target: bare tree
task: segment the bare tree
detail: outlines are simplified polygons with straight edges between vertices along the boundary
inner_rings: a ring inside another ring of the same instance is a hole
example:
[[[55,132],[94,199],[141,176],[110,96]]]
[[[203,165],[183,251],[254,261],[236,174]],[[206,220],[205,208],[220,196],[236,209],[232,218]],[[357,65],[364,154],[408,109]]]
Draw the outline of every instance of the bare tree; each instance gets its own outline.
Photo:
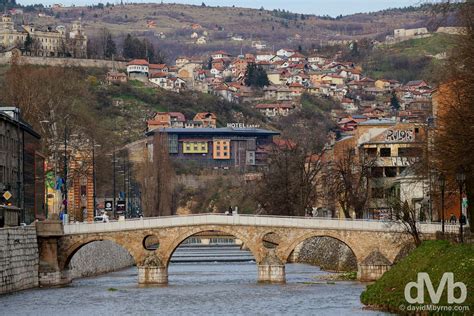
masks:
[[[168,146],[168,137],[162,133],[157,133],[154,138],[151,148],[148,148],[149,156],[145,157],[145,161],[139,168],[139,176],[142,195],[142,204],[144,211],[144,216],[150,217],[155,216],[164,216],[172,214],[173,194],[175,179],[175,174],[169,157]]]
[[[362,218],[369,199],[369,182],[371,175],[371,170],[375,163],[375,158],[373,158],[357,155],[355,148],[347,146],[343,148],[341,156],[336,158],[330,168],[330,185],[335,198],[342,209],[345,217],[350,219],[354,213],[356,218]]]
[[[323,169],[323,155],[324,149],[317,150],[302,141],[297,143],[291,140],[285,139],[277,142],[270,151],[268,168],[263,174],[257,190],[256,199],[267,214],[298,216],[304,216],[306,212],[314,206],[318,196],[317,183],[318,177]]]
[[[403,201],[397,198],[393,198],[389,203],[391,207],[392,211],[392,219],[395,220],[395,223],[400,224],[404,227],[405,232],[411,235],[416,246],[418,247],[421,243],[421,233],[419,225],[419,212],[414,205],[410,205],[407,201]],[[394,225],[393,223],[390,225]]]

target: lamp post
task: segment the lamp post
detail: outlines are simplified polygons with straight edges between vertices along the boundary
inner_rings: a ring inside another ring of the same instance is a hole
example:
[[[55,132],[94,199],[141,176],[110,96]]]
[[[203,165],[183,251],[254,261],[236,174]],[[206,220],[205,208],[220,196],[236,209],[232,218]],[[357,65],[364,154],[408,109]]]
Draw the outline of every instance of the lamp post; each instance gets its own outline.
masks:
[[[446,182],[445,177],[443,173],[441,173],[438,178],[438,183],[440,188],[441,194],[441,214],[442,230],[443,237],[445,233],[445,212],[444,205],[445,199],[444,201],[445,193],[445,188]]]
[[[93,213],[94,217],[97,216],[97,212],[96,207],[97,203],[96,202],[96,179],[95,160],[95,148],[97,147],[101,147],[101,145],[99,144],[95,144],[95,140],[93,140],[92,155],[93,173]]]
[[[68,215],[68,187],[67,183],[68,177],[68,169],[67,148],[67,141],[68,133],[67,124],[65,124],[64,133],[64,187],[65,197],[63,201],[64,207],[64,215]]]
[[[459,187],[459,191],[460,209],[460,215],[459,219],[460,225],[460,240],[462,244],[463,242],[463,227],[464,221],[462,209],[462,202],[463,198],[462,196],[464,183],[466,179],[466,175],[464,171],[464,168],[461,166],[458,170],[458,171],[456,175],[456,179],[458,183]]]
[[[48,191],[48,187],[46,179],[46,174],[44,174],[43,179],[44,183],[45,195],[44,205],[45,205],[45,217],[47,220],[48,216],[49,206]],[[51,122],[48,120],[42,120],[38,123],[43,124],[47,124]],[[46,167],[44,171],[46,171],[47,168]],[[49,156],[47,158],[49,161]]]
[[[115,204],[116,196],[116,177],[115,179],[116,173],[116,158],[115,149],[114,147],[113,154],[113,208],[112,210],[113,218],[115,218],[115,212],[116,202]]]

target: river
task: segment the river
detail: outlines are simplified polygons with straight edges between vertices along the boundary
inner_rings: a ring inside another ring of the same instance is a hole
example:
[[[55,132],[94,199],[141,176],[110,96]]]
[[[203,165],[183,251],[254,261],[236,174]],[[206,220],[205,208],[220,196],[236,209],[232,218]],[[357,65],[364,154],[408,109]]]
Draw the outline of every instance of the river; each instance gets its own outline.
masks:
[[[256,279],[257,274],[255,262],[243,263],[172,263],[169,267],[169,285],[161,287],[139,287],[137,283],[137,269],[133,267],[99,276],[74,280],[71,285],[62,288],[40,289],[33,289],[7,295],[0,296],[0,315],[171,315],[351,315],[382,315],[383,313],[365,310],[358,298],[366,285],[357,282],[341,281],[334,284],[323,281],[317,281],[314,277],[325,273],[317,267],[301,264],[286,264],[287,283],[283,285],[257,284]]]

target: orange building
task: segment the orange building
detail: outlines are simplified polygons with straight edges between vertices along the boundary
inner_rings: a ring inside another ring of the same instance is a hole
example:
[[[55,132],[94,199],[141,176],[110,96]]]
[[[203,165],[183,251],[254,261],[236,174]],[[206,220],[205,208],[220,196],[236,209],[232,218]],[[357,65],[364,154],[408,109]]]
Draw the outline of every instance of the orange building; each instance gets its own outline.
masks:
[[[229,139],[214,139],[213,142],[213,159],[223,160],[223,159],[227,160],[231,158],[230,154],[231,152],[231,140]]]

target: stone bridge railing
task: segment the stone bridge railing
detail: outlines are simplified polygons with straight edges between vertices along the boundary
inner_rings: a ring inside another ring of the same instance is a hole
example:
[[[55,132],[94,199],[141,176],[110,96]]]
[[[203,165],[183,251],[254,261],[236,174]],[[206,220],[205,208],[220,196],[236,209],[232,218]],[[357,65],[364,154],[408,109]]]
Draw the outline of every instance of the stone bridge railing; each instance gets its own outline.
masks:
[[[71,223],[64,226],[64,234],[81,234],[144,229],[152,228],[169,227],[203,225],[221,225],[285,227],[344,230],[349,230],[391,232],[402,232],[406,229],[399,223],[391,221],[338,219],[328,218],[296,217],[274,216],[240,215],[229,216],[221,214],[193,214],[195,215],[175,216],[168,216],[151,218],[129,219],[121,221],[113,221],[106,223]],[[420,231],[424,234],[434,234],[441,229],[441,223],[420,223]],[[458,225],[445,225],[446,229],[451,231],[456,231]]]

